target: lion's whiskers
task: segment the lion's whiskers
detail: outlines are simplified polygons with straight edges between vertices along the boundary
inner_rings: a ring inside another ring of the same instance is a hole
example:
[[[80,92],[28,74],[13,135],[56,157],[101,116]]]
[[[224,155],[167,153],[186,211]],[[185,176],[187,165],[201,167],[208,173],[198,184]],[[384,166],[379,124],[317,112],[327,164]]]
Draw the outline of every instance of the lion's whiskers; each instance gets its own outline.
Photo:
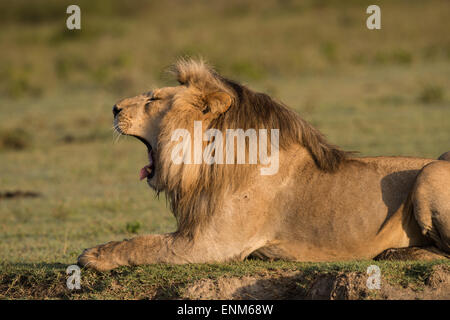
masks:
[[[117,124],[116,124],[112,127],[113,133],[113,144],[119,143],[118,142],[120,138],[123,134],[121,133]]]

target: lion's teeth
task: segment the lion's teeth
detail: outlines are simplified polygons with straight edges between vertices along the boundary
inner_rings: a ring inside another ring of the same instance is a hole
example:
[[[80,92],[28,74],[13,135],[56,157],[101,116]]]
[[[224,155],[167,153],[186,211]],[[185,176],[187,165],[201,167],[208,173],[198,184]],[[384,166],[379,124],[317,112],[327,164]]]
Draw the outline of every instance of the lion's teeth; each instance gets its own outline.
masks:
[[[146,167],[146,171],[149,173],[153,172],[152,171],[150,167]]]

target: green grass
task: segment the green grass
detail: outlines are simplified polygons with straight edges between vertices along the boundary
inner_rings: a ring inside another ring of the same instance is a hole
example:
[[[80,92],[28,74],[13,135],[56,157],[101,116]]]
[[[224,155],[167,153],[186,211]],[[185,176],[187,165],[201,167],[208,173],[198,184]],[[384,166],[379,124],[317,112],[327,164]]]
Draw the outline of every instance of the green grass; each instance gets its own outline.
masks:
[[[155,87],[174,83],[161,72],[180,55],[203,56],[225,75],[243,82],[255,89],[269,93],[293,108],[327,135],[330,141],[346,149],[360,151],[361,155],[404,155],[436,158],[450,147],[450,42],[442,32],[450,27],[448,15],[450,3],[445,1],[380,1],[382,12],[382,30],[370,31],[365,28],[365,1],[311,1],[282,3],[275,1],[224,1],[205,6],[199,0],[184,6],[182,2],[104,1],[79,1],[82,12],[82,30],[70,32],[65,29],[65,9],[69,1],[33,1],[0,2],[0,44],[4,49],[0,53],[0,192],[19,190],[40,192],[41,197],[0,199],[0,257],[2,265],[2,285],[12,285],[5,297],[20,297],[21,283],[37,282],[60,286],[66,265],[73,264],[84,248],[112,240],[119,240],[141,234],[174,231],[175,221],[166,206],[164,197],[158,200],[144,182],[138,182],[138,169],[147,162],[145,149],[139,141],[124,137],[114,144],[111,107],[117,100]],[[88,291],[74,297],[114,297],[107,281],[131,281],[129,298],[140,280],[170,288],[173,282],[231,272],[257,272],[290,265],[279,262],[245,262],[223,266],[151,266],[101,275],[87,273]],[[22,297],[33,297],[25,290]],[[58,297],[68,297],[62,290]]]

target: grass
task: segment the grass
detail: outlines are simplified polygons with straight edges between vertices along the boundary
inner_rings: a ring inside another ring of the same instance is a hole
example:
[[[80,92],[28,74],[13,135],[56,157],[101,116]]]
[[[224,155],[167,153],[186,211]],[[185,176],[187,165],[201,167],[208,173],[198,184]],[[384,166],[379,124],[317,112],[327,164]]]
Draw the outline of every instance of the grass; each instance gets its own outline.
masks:
[[[141,266],[132,268],[122,267],[106,273],[99,273],[88,270],[81,270],[81,290],[69,291],[66,286],[67,276],[65,272],[67,266],[63,264],[0,264],[0,298],[49,299],[175,299],[184,297],[185,288],[196,281],[204,279],[214,280],[225,277],[238,277],[264,275],[277,275],[284,271],[300,271],[303,276],[298,285],[306,288],[310,286],[313,279],[319,275],[332,275],[340,273],[358,272],[365,274],[369,265],[375,264],[380,267],[382,274],[382,281],[394,285],[412,288],[418,292],[423,288],[435,265],[449,263],[445,261],[421,262],[361,261],[333,263],[305,263],[281,261],[274,261],[246,260],[248,261],[220,264],[160,265]]]
[[[138,169],[147,162],[145,150],[141,143],[131,138],[122,138],[114,144],[111,107],[119,99],[146,91],[152,87],[173,84],[161,71],[181,55],[204,56],[224,74],[248,84],[252,88],[269,93],[293,108],[327,135],[330,141],[348,150],[357,150],[363,155],[400,155],[436,158],[450,148],[450,43],[441,30],[449,30],[449,3],[444,1],[379,1],[382,12],[382,30],[370,31],[365,28],[365,1],[310,1],[298,2],[222,1],[205,6],[198,0],[184,6],[182,1],[161,2],[127,1],[76,1],[82,9],[82,31],[65,30],[65,8],[74,2],[52,0],[33,2],[20,0],[12,2],[0,2],[0,43],[4,49],[0,53],[0,193],[18,190],[38,192],[40,197],[0,198],[0,236],[1,280],[3,298],[91,298],[136,297],[140,285],[173,289],[172,283],[184,283],[195,278],[259,272],[280,268],[335,268],[328,265],[307,265],[282,262],[253,262],[207,266],[154,266],[125,269],[102,275],[87,272],[84,276],[86,291],[72,295],[64,291],[65,267],[73,263],[84,248],[112,240],[119,240],[140,234],[175,231],[175,221],[166,206],[164,197],[157,199],[143,182],[138,182]],[[414,266],[391,263],[391,272]],[[412,281],[421,277],[400,274],[397,278]],[[363,268],[369,261],[345,265]],[[40,292],[30,289],[34,283],[39,283]]]

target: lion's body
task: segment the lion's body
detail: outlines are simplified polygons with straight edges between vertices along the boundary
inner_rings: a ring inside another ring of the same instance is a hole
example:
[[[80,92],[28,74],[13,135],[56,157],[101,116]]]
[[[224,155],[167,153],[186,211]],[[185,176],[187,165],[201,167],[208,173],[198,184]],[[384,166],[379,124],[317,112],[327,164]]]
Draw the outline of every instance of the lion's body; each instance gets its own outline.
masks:
[[[272,250],[276,249],[279,253],[284,252],[285,258],[306,261],[323,261],[373,258],[386,249],[426,244],[427,240],[423,238],[417,225],[411,217],[411,209],[407,204],[407,198],[412,189],[419,170],[432,160],[404,158],[368,158],[348,160],[337,173],[324,173],[318,170],[314,170],[312,165],[307,172],[302,166],[288,178],[290,183],[280,190],[276,199],[271,206],[271,212],[278,212],[278,218],[281,222],[273,246],[268,246]],[[263,248],[257,252],[272,258],[276,258],[270,251]],[[268,218],[268,223],[273,225],[273,219]],[[279,207],[280,199],[284,205]]]
[[[155,173],[148,180],[149,185],[158,191],[166,192],[178,224],[178,230],[173,234],[143,236],[121,242],[113,242],[87,250],[79,257],[79,263],[101,270],[106,270],[122,265],[157,263],[219,262],[243,259],[250,255],[266,258],[305,261],[328,261],[372,258],[389,248],[434,245],[450,253],[450,162],[429,159],[392,157],[357,158],[327,143],[321,134],[290,110],[267,96],[253,92],[245,87],[221,77],[202,63],[184,61],[178,64],[176,72],[182,86],[159,89],[148,95],[142,95],[119,103],[115,113],[116,125],[122,133],[137,136],[151,146]],[[202,121],[206,128],[216,128],[221,131],[230,128],[280,128],[279,171],[273,175],[260,175],[260,165],[237,165],[175,164],[169,158],[174,145],[170,135],[177,127],[193,131],[193,121]]]

